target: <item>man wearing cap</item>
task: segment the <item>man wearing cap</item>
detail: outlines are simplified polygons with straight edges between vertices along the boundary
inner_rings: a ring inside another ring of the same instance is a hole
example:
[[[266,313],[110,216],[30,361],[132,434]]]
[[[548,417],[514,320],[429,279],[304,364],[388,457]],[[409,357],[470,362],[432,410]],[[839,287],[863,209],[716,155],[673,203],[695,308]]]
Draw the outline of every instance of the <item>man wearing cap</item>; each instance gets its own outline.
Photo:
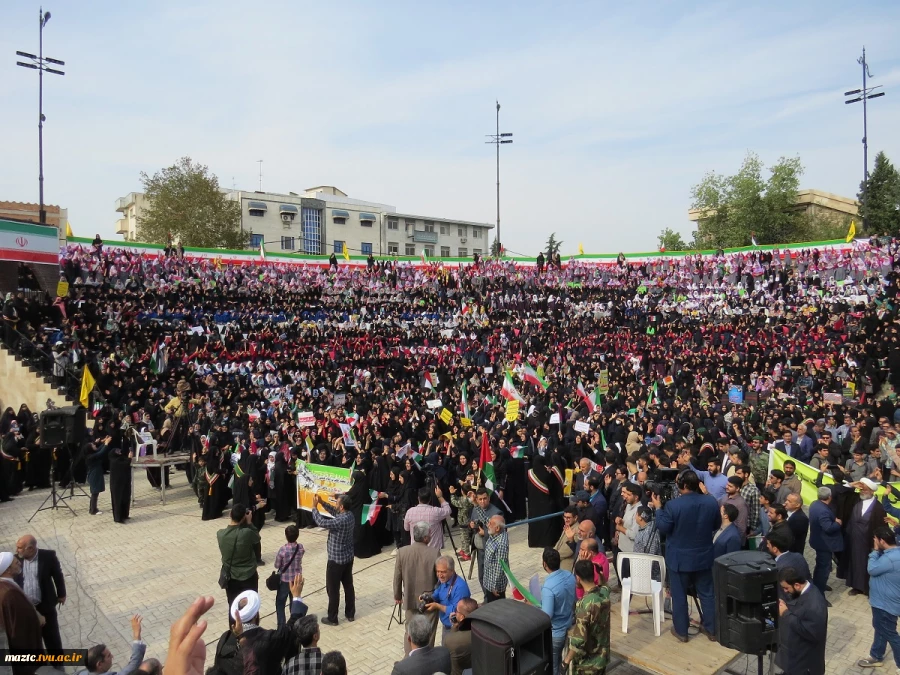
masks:
[[[15,581],[21,572],[21,563],[12,553],[4,552],[0,554],[0,620],[4,629],[9,649],[36,652],[42,651],[41,632],[41,620],[34,606]],[[15,664],[12,668],[14,675],[32,675],[36,670],[36,664]]]
[[[229,608],[234,621],[233,631],[240,641],[244,674],[254,673],[264,675],[280,673],[282,662],[288,649],[294,644],[293,620],[288,622],[280,628],[274,630],[261,628],[259,624],[260,596],[256,591],[247,590],[236,597]],[[296,575],[290,585],[290,591],[293,599],[291,605],[291,618],[295,620],[306,615],[308,608],[301,598],[304,581],[302,575]]]
[[[869,576],[867,571],[868,557],[873,547],[875,529],[884,523],[886,515],[883,506],[873,497],[878,485],[867,476],[852,485],[859,490],[860,501],[853,507],[846,531],[849,548],[845,554],[847,566],[846,573],[846,585],[851,588],[850,595],[856,595],[869,592]]]

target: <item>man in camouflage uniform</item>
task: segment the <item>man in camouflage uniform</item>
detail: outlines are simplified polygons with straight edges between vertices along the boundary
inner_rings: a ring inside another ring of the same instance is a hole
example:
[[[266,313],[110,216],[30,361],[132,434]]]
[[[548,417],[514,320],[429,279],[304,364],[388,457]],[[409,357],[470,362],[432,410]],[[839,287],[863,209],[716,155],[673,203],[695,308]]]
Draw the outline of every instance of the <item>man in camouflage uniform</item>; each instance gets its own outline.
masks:
[[[462,543],[461,549],[457,552],[464,561],[470,560],[470,553],[472,549],[472,531],[467,525],[470,519],[474,501],[474,491],[468,483],[464,483],[458,491],[453,485],[449,489],[451,493],[451,504],[457,508],[457,521],[460,525],[461,529]]]
[[[750,444],[747,448],[749,455],[749,465],[753,475],[753,479],[757,486],[764,485],[768,478],[769,453],[764,446],[764,438],[757,436],[752,439]]]
[[[576,603],[574,622],[568,633],[569,640],[567,653],[563,663],[565,673],[571,663],[571,674],[576,675],[604,675],[609,662],[610,648],[610,591],[607,585],[598,586],[594,582],[594,567],[589,560],[579,560],[573,568],[578,585],[584,592],[584,596]]]

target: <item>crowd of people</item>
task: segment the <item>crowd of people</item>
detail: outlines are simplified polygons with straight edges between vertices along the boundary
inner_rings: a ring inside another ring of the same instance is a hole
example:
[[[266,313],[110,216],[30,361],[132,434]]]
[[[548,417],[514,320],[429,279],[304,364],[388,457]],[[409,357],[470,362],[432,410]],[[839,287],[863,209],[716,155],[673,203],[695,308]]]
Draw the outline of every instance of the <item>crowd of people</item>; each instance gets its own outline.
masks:
[[[258,586],[258,533],[268,518],[285,524],[288,549],[278,555],[281,625],[292,581],[299,576],[298,531],[315,525],[329,528],[326,625],[337,624],[340,587],[344,592],[346,620],[354,620],[353,560],[393,549],[399,566],[405,548],[442,548],[444,519],[459,527],[458,560],[476,556],[483,603],[506,597],[507,526],[524,518],[549,517],[528,523],[528,545],[544,549],[544,570],[556,577],[570,614],[552,611],[555,662],[601,673],[608,655],[608,617],[604,654],[584,652],[604,610],[618,551],[659,554],[665,545],[674,633],[680,641],[690,637],[685,588],[695,586],[705,611],[700,631],[714,637],[711,574],[713,556],[751,546],[802,554],[807,536],[816,553],[815,573],[804,577],[819,594],[827,590],[832,561],[853,592],[868,593],[874,534],[896,507],[887,498],[872,499],[880,484],[900,477],[896,456],[898,409],[892,389],[900,383],[900,337],[897,301],[900,259],[898,242],[874,240],[838,247],[694,255],[600,265],[577,260],[545,267],[492,259],[452,268],[385,261],[364,266],[256,262],[239,265],[177,253],[154,256],[114,246],[66,247],[59,258],[69,295],[44,305],[23,293],[6,298],[3,341],[28,355],[52,354],[53,368],[87,367],[97,382],[92,398],[93,429],[80,448],[59,448],[53,479],[87,481],[94,496],[105,490],[104,469],[109,468],[114,521],[127,523],[130,485],[115,479],[153,444],[158,454],[180,454],[204,520],[229,514],[236,534],[219,533],[224,565],[232,545],[243,550],[225,582],[229,603]],[[31,413],[24,407],[1,416],[0,500],[49,483],[50,460]],[[298,460],[351,469],[353,486],[326,514],[297,508],[295,475]],[[817,503],[803,505],[796,463],[808,464],[839,479],[823,483]],[[458,599],[419,612],[434,632],[461,611]],[[671,469],[679,474],[678,499],[660,500]],[[791,456],[782,469],[768,470],[771,446]],[[154,488],[169,480],[169,468],[147,470]],[[700,550],[678,559],[679,544],[693,537]],[[788,659],[796,639],[783,632],[781,654]],[[363,510],[375,502],[378,518],[363,520]],[[431,561],[452,572],[454,556]],[[785,617],[798,604],[785,590]],[[508,415],[508,400],[519,401],[519,410]],[[692,499],[702,505],[678,515]]]

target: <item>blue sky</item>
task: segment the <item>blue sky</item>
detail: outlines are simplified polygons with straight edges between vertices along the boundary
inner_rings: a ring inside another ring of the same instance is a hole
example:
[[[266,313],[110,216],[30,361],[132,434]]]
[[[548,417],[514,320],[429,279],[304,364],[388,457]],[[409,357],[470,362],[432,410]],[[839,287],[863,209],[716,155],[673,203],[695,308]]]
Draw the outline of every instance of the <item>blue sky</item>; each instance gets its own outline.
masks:
[[[770,164],[782,156],[799,155],[806,169],[801,186],[855,196],[862,171],[862,109],[842,104],[842,93],[862,84],[857,59],[865,43],[874,81],[888,92],[869,107],[870,162],[879,149],[900,165],[900,2],[736,3],[641,2],[349,3],[198,1],[113,2],[64,0],[44,6],[53,14],[44,31],[45,55],[66,60],[66,77],[47,76],[45,84],[45,200],[68,208],[75,233],[114,239],[115,198],[140,189],[140,171],[153,172],[185,155],[208,165],[225,187],[257,188],[257,160],[263,159],[263,189],[285,193],[323,184],[337,185],[351,196],[396,205],[401,212],[486,222],[495,220],[495,156],[485,138],[495,127],[494,100],[501,102],[501,130],[516,134],[501,156],[501,222],[504,244],[512,251],[534,255],[554,230],[569,254],[582,242],[586,251],[652,251],[661,228],[672,227],[689,237],[690,188],[709,170],[735,172],[748,149]],[[3,99],[0,126],[4,131],[0,199],[37,202],[37,75],[15,65],[15,50],[37,52],[38,3],[20,0],[0,6]]]

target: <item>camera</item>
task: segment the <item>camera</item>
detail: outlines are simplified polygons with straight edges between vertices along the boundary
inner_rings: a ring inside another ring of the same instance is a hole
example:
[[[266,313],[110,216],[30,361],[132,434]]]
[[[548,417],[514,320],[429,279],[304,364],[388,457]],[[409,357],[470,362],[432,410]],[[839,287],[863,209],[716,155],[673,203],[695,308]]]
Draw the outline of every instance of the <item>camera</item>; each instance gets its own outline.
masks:
[[[454,613],[450,615],[450,620],[452,624],[456,624],[458,623],[458,619],[456,614],[454,611]]]
[[[432,592],[425,592],[420,595],[418,600],[417,609],[418,613],[424,613],[426,610],[426,605],[434,602],[435,600]]]
[[[486,522],[482,520],[478,520],[480,521],[475,521],[475,529],[476,531],[480,529],[486,532],[487,530],[486,526]]]
[[[674,499],[677,493],[676,483],[673,481],[645,481],[644,488],[659,497],[661,505],[663,508],[669,500]]]

